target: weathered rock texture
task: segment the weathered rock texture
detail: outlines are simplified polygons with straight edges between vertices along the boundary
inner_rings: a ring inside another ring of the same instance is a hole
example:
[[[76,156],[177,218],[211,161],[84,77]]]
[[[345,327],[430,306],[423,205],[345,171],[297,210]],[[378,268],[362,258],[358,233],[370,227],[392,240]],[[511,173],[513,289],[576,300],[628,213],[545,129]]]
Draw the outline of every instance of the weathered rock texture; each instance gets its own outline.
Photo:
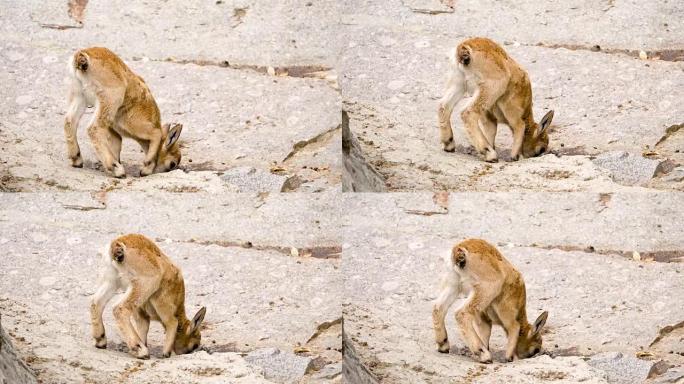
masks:
[[[21,191],[49,190],[64,191],[132,190],[185,192],[204,191],[234,192],[279,191],[319,191],[339,188],[341,176],[340,125],[341,98],[337,89],[333,67],[335,46],[327,37],[336,19],[334,14],[324,17],[336,4],[315,2],[309,6],[295,2],[223,1],[203,5],[174,1],[157,4],[134,4],[123,1],[88,3],[83,28],[55,29],[55,25],[74,25],[67,17],[66,0],[47,3],[36,1],[12,1],[4,5],[0,20],[0,65],[3,106],[0,110],[0,145],[3,155],[0,165],[0,190]],[[146,80],[160,107],[163,121],[183,123],[182,144],[183,158],[179,171],[143,178],[137,177],[143,158],[140,147],[132,140],[124,139],[122,159],[129,177],[121,182],[106,175],[97,161],[86,131],[92,109],[84,117],[78,134],[85,162],[84,169],[71,168],[68,161],[62,129],[66,108],[66,62],[76,49],[94,45],[104,45],[120,55],[132,69]],[[239,169],[254,168],[256,173],[241,175]],[[233,174],[231,178],[221,178],[224,173]]]
[[[684,190],[684,183],[668,178],[666,173],[637,178],[611,177],[616,175],[590,161],[594,156],[613,151],[626,151],[655,160],[684,164],[683,141],[684,104],[679,101],[684,82],[684,30],[675,26],[684,15],[684,8],[667,1],[656,1],[645,7],[622,1],[592,2],[580,0],[561,3],[547,2],[495,2],[435,0],[397,0],[383,2],[345,1],[341,17],[345,39],[340,57],[340,85],[352,132],[357,137],[366,161],[382,175],[389,191],[407,191],[440,189],[462,191],[586,191],[603,192],[627,190],[632,186]],[[500,160],[498,164],[486,164],[471,153],[458,111],[468,102],[459,103],[452,119],[457,149],[454,154],[441,151],[437,121],[437,101],[442,97],[448,68],[447,54],[462,40],[473,36],[487,36],[502,44],[511,56],[529,71],[533,88],[534,113],[538,120],[549,108],[556,111],[551,131],[550,154],[518,162],[508,162],[511,140],[510,129],[500,124],[497,144]],[[647,162],[632,162],[630,173],[646,174],[651,165]],[[647,53],[648,60],[638,59],[640,49]]]
[[[37,382],[33,373],[17,355],[15,351],[10,338],[2,327],[0,322],[0,383],[7,384],[32,384]]]
[[[67,192],[63,193],[0,193],[0,243],[3,247],[0,309],[4,327],[11,330],[19,354],[43,382],[104,383],[118,380],[135,383],[160,382],[277,382],[294,381],[319,382],[313,376],[328,365],[341,362],[341,328],[336,322],[341,315],[340,241],[338,237],[337,193],[257,195],[196,193],[196,199],[188,199],[186,194],[117,192],[100,195]],[[118,235],[132,232],[141,233],[155,240],[166,254],[183,270],[186,286],[186,309],[191,314],[204,304],[208,309],[200,352],[161,360],[162,330],[158,324],[153,324],[150,335],[152,360],[139,361],[129,356],[115,327],[110,304],[104,318],[109,342],[107,351],[96,349],[90,336],[89,299],[97,287],[99,252],[106,243]],[[281,380],[282,376],[269,374],[279,363],[252,364],[240,355],[262,348],[276,348],[282,356],[297,354],[316,363],[307,370],[298,370],[296,380]]]
[[[654,367],[661,359],[674,373],[684,366],[681,350],[681,335],[684,310],[679,303],[684,293],[682,261],[684,245],[678,218],[684,214],[684,195],[660,192],[607,194],[579,193],[560,194],[538,193],[412,193],[343,195],[343,273],[345,281],[343,305],[345,345],[345,371],[371,382],[448,382],[612,383],[622,366],[641,364],[623,375],[639,382],[665,374]],[[505,339],[501,328],[495,326],[492,341],[495,362],[492,366],[475,363],[468,355],[455,324],[453,312],[460,302],[456,302],[447,317],[451,354],[438,354],[433,338],[431,314],[432,302],[437,296],[444,265],[442,257],[455,243],[469,237],[483,238],[494,244],[522,273],[526,281],[528,317],[534,318],[545,309],[550,313],[544,340],[544,353],[539,357],[504,364]],[[606,361],[592,355],[605,352],[621,353],[621,359]]]

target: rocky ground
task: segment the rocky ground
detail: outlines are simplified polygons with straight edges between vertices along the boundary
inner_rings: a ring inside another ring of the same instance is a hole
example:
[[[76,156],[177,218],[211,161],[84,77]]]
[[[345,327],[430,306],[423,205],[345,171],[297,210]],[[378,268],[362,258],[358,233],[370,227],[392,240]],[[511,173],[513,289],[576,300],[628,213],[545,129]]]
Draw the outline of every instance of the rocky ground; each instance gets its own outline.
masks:
[[[2,107],[0,111],[0,193],[0,203],[0,242],[6,250],[0,264],[0,310],[3,333],[2,365],[9,361],[19,376],[22,364],[12,360],[9,345],[43,383],[341,382],[341,253],[335,206],[341,178],[341,101],[335,67],[336,2],[211,1],[201,5],[181,1],[151,2],[88,2],[82,24],[69,17],[65,1],[6,1],[0,14],[0,73]],[[109,47],[146,80],[160,107],[163,122],[181,122],[184,126],[181,138],[183,158],[179,171],[138,178],[143,155],[136,142],[124,140],[122,159],[129,176],[121,181],[107,176],[97,161],[85,129],[93,111],[86,112],[78,134],[86,166],[79,170],[68,165],[62,127],[66,108],[66,61],[76,49],[95,45]],[[186,280],[188,313],[203,305],[209,308],[200,352],[161,360],[162,328],[153,325],[151,337],[152,360],[142,362],[129,357],[114,326],[110,309],[105,310],[109,343],[107,351],[95,349],[89,335],[88,300],[97,287],[97,252],[116,235],[138,231],[153,239],[182,268]]]
[[[392,191],[434,190],[483,191],[629,191],[635,187],[684,190],[684,143],[682,89],[684,85],[684,29],[679,21],[684,15],[682,5],[666,0],[643,3],[624,1],[519,2],[503,1],[396,0],[387,2],[361,1],[344,2],[341,19],[347,41],[341,46],[340,83],[345,109],[349,112],[351,132],[358,138],[367,163],[382,175],[385,189]],[[532,81],[535,115],[538,120],[549,109],[556,110],[550,133],[551,154],[518,162],[509,162],[510,129],[500,124],[497,144],[500,160],[495,164],[484,163],[471,152],[457,111],[452,118],[457,149],[455,153],[443,152],[439,141],[437,123],[437,101],[443,94],[448,64],[447,54],[460,41],[471,36],[487,36],[497,41],[529,72]],[[647,58],[639,59],[640,50]]]
[[[262,196],[243,194],[222,195],[199,193],[191,200],[181,193],[162,196],[123,192],[95,196],[88,193],[15,193],[2,195],[3,209],[0,213],[0,240],[5,252],[0,264],[4,276],[0,281],[2,325],[11,337],[18,352],[44,383],[105,383],[113,378],[122,382],[268,382],[326,382],[339,379],[341,368],[341,304],[340,243],[335,209],[337,197],[335,193]],[[129,356],[114,325],[110,306],[104,313],[109,342],[108,350],[96,349],[90,336],[89,299],[97,288],[99,249],[118,235],[130,232],[141,233],[156,241],[183,271],[186,284],[186,305],[188,313],[195,313],[200,306],[208,307],[201,351],[189,355],[160,359],[163,329],[153,325],[150,340],[152,360],[140,361]]]
[[[413,383],[443,383],[458,382],[481,383],[624,383],[651,382],[674,383],[684,381],[684,352],[682,341],[684,318],[681,298],[684,294],[683,274],[684,246],[680,221],[684,196],[660,192],[600,194],[582,192],[569,194],[519,193],[356,194],[344,196],[343,242],[345,375],[360,382]],[[451,354],[437,353],[432,328],[432,301],[437,297],[443,265],[443,256],[457,242],[469,237],[482,237],[496,245],[522,273],[526,281],[528,316],[534,318],[545,309],[549,312],[543,353],[533,358],[503,364],[504,332],[495,326],[492,342],[495,362],[490,365],[477,364],[469,356],[456,328],[453,314],[457,301],[447,317],[447,328],[450,335]]]
[[[301,191],[314,192],[339,188],[341,173],[340,124],[341,101],[334,68],[336,47],[329,38],[337,21],[334,2],[306,2],[222,1],[204,6],[178,1],[160,3],[92,2],[86,7],[84,27],[80,28],[67,15],[66,1],[19,1],[4,5],[1,16],[0,80],[5,85],[0,93],[4,106],[0,112],[0,190],[17,191],[53,190],[58,191],[137,190],[246,192],[255,191]],[[62,128],[66,109],[66,61],[75,50],[94,45],[105,46],[120,55],[132,69],[146,80],[160,107],[163,121],[183,123],[182,143],[183,161],[178,171],[146,178],[137,177],[143,156],[137,143],[124,140],[122,160],[130,176],[120,182],[105,175],[95,156],[86,133],[86,125],[92,115],[90,110],[84,117],[78,134],[85,161],[85,169],[72,169],[68,163]]]

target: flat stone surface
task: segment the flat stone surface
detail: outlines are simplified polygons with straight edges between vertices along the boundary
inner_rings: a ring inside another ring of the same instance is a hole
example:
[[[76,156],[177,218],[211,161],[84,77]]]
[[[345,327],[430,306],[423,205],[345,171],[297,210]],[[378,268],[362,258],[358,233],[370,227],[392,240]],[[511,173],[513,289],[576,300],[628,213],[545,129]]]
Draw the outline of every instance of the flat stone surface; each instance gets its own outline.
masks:
[[[656,3],[647,10],[636,11],[633,4],[615,2],[610,4],[579,1],[560,7],[551,4],[521,3],[515,6],[456,1],[453,13],[428,14],[411,11],[414,2],[396,0],[389,3],[362,1],[346,2],[342,15],[347,41],[342,50],[340,61],[340,83],[345,108],[349,113],[351,130],[358,138],[367,161],[384,176],[387,189],[396,191],[439,190],[469,191],[530,190],[561,191],[624,191],[623,185],[591,161],[591,157],[605,152],[621,150],[637,153],[654,150],[662,161],[669,160],[682,164],[684,157],[668,143],[679,139],[667,135],[668,129],[681,123],[682,109],[677,90],[684,87],[684,61],[643,60],[617,52],[591,52],[592,45],[630,50],[680,48],[676,40],[684,31],[665,20],[683,11],[666,2]],[[551,129],[550,155],[508,163],[512,139],[508,128],[500,124],[497,145],[500,163],[492,165],[486,164],[471,153],[457,110],[468,105],[465,99],[458,105],[452,121],[457,148],[456,153],[442,152],[438,136],[437,105],[445,84],[448,64],[447,55],[458,42],[470,36],[485,36],[495,39],[529,72],[532,81],[534,109],[537,120],[550,108],[556,112]],[[663,181],[658,177],[644,185],[660,189],[683,189],[682,182]],[[625,25],[647,25],[655,29],[637,31]],[[580,45],[580,50],[567,49],[553,44]],[[630,33],[605,34],[616,28]],[[654,26],[656,20],[669,26]],[[491,22],[491,15],[497,15],[496,23]],[[672,32],[655,33],[663,28]],[[513,24],[516,28],[499,28]],[[428,9],[440,9],[427,4]]]
[[[262,368],[265,377],[276,382],[289,383],[296,383],[301,381],[305,374],[309,371],[312,364],[312,358],[300,356],[291,353],[287,353],[274,348],[266,348],[253,351],[244,358],[249,363]]]
[[[605,352],[593,356],[588,360],[588,364],[606,372],[609,383],[626,384],[641,382],[646,380],[655,362],[642,360],[632,356],[625,356],[619,352]]]
[[[679,299],[684,293],[681,263],[646,261],[648,255],[658,260],[665,254],[680,254],[684,242],[674,224],[683,213],[678,202],[682,195],[661,192],[605,194],[575,193],[559,195],[544,193],[452,193],[446,198],[441,194],[415,193],[344,195],[342,228],[345,285],[343,305],[345,332],[363,365],[379,380],[393,382],[447,382],[472,380],[476,382],[608,382],[609,374],[589,365],[583,358],[602,352],[618,352],[632,357],[639,351],[651,351],[654,360],[663,359],[676,366],[683,366],[677,355],[664,351],[677,334],[673,331],[655,346],[649,346],[666,326],[680,323],[684,315]],[[494,327],[492,342],[495,363],[491,366],[475,363],[468,355],[455,326],[453,312],[459,303],[455,303],[446,319],[452,353],[440,354],[436,350],[430,317],[432,302],[437,296],[443,265],[442,256],[455,243],[469,237],[483,238],[494,244],[522,273],[526,282],[528,316],[533,318],[544,310],[550,311],[542,356],[504,364],[505,337],[500,327]],[[631,257],[635,248],[642,256],[639,262]]]
[[[648,183],[654,177],[662,161],[645,158],[636,154],[623,151],[617,151],[604,153],[596,157],[593,161],[595,164],[610,171],[612,179],[622,184],[631,185]]]
[[[0,324],[0,382],[4,383],[27,384],[33,384],[37,382],[33,373],[17,355],[14,349],[12,341]]]
[[[288,178],[284,176],[275,175],[252,167],[235,167],[225,172],[219,177],[224,181],[235,186],[238,192],[254,191],[281,192],[285,183]]]
[[[68,18],[66,2],[17,1],[13,0],[7,3],[2,16],[3,24],[1,31],[7,41],[26,41],[27,36],[38,45],[53,49],[58,48],[75,49],[97,44],[106,46],[128,57],[134,56],[161,59],[165,58],[225,60],[231,63],[267,65],[334,65],[338,32],[334,23],[337,18],[338,3],[334,1],[315,1],[309,2],[287,1],[276,3],[259,0],[225,0],[200,5],[178,0],[161,3],[132,3],[120,0],[103,3],[88,2],[83,29],[57,29],[41,27],[41,23],[74,26],[75,22]]]
[[[248,352],[260,348],[275,348],[290,352],[297,346],[308,347],[310,359],[320,358],[326,363],[341,362],[341,353],[320,348],[310,337],[319,326],[340,317],[342,280],[339,257],[321,257],[339,248],[337,215],[334,203],[338,198],[336,193],[268,195],[196,193],[196,200],[181,194],[164,193],[112,192],[104,196],[69,192],[60,194],[46,193],[7,193],[0,195],[0,242],[6,250],[0,264],[3,275],[0,285],[3,326],[14,331],[17,349],[43,381],[78,382],[82,376],[95,383],[110,382],[112,377],[131,378],[133,383],[158,381],[161,374],[177,373],[177,382],[203,382],[205,375],[215,382],[235,376],[237,382],[265,382],[260,371],[252,369],[236,352]],[[186,288],[186,306],[188,313],[195,313],[202,305],[208,308],[200,353],[160,361],[163,332],[158,324],[153,324],[150,335],[152,362],[139,362],[129,356],[115,327],[110,305],[105,311],[104,319],[109,343],[106,351],[96,350],[90,337],[89,300],[97,287],[98,253],[113,237],[130,232],[139,232],[156,241],[160,247],[183,271]],[[340,334],[341,328],[328,328],[327,332]]]
[[[0,147],[4,154],[0,169],[0,190],[19,191],[51,190],[94,191],[106,189],[143,190],[160,187],[176,192],[213,191],[232,192],[250,187],[252,193],[270,186],[259,183],[236,186],[218,179],[222,172],[238,167],[253,167],[262,173],[298,178],[298,183],[287,191],[315,192],[339,188],[341,176],[340,125],[341,98],[334,79],[332,43],[318,44],[311,39],[324,36],[323,30],[292,46],[275,43],[262,34],[271,32],[280,39],[286,37],[282,30],[295,34],[314,27],[314,23],[329,24],[332,16],[317,18],[321,5],[281,5],[227,2],[201,9],[181,2],[159,5],[118,3],[88,4],[84,29],[58,29],[40,27],[42,23],[68,23],[65,1],[46,4],[35,2],[8,4],[0,19],[2,26],[13,25],[0,45],[0,81],[6,85],[0,92],[1,107]],[[163,186],[138,176],[143,157],[140,147],[132,140],[124,139],[122,157],[129,178],[121,182],[106,175],[98,161],[85,129],[93,115],[91,108],[83,117],[78,135],[85,163],[83,170],[70,167],[66,154],[63,128],[67,89],[66,62],[76,49],[101,44],[113,50],[138,74],[146,80],[160,108],[163,122],[183,123],[181,172],[169,177]],[[243,23],[234,29],[229,22],[235,9],[246,9]],[[148,36],[150,30],[165,31],[161,35]],[[225,67],[224,61],[234,62],[233,67]],[[212,44],[197,44],[205,39]]]

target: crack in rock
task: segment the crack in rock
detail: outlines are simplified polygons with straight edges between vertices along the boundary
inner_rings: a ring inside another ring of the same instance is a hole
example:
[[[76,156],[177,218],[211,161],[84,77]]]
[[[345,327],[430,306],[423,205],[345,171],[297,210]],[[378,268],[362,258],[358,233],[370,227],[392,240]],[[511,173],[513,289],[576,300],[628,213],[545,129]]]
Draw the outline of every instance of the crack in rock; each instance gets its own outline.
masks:
[[[680,328],[684,328],[684,321],[682,321],[676,324],[666,326],[659,330],[658,336],[649,344],[649,348],[653,346],[659,342],[666,336],[675,330]]]
[[[342,317],[339,317],[331,321],[327,321],[322,323],[317,326],[316,330],[307,340],[304,344],[308,344],[309,343],[315,339],[331,327],[342,323]]]
[[[510,246],[511,244],[515,247],[525,247],[549,250],[559,250],[567,252],[575,252],[594,253],[602,255],[617,255],[634,261],[635,251],[620,250],[614,249],[597,249],[591,245],[586,246],[574,245],[541,245],[534,243],[528,245],[499,242],[498,246]],[[639,259],[645,261],[652,261],[666,263],[679,263],[684,262],[684,250],[660,250],[658,251],[638,251]]]
[[[337,127],[330,129],[319,134],[307,140],[303,140],[298,142],[293,145],[293,148],[286,156],[281,162],[284,163],[294,156],[303,149],[309,145],[317,143],[326,139],[333,133],[339,130],[341,130],[342,126],[340,123]]]
[[[654,60],[674,62],[684,61],[684,49],[669,49],[644,51],[640,50],[615,48],[606,48],[604,49],[597,45],[590,46],[578,44],[569,44],[559,43],[549,44],[540,42],[535,45],[541,47],[554,49],[563,48],[574,51],[581,50],[596,52],[601,52],[607,54],[616,54],[625,55],[636,58],[641,58],[641,52],[645,52],[648,60]],[[521,45],[533,46],[533,44],[523,44]]]
[[[279,66],[268,66],[249,64],[241,64],[231,63],[227,60],[193,59],[179,59],[172,57],[168,57],[163,59],[151,59],[151,61],[161,61],[179,64],[194,64],[200,66],[215,66],[223,68],[228,68],[238,70],[247,70],[262,74],[266,74],[279,77],[312,78],[316,79],[327,80],[334,75],[334,68],[322,65],[301,65]]]
[[[403,0],[402,4],[413,12],[417,13],[421,13],[430,15],[445,14],[449,14],[454,13],[454,0]]]
[[[275,251],[285,255],[296,257],[323,259],[341,259],[342,246],[337,244],[324,246],[296,247],[273,245],[266,245],[254,244],[250,241],[246,241],[242,242],[238,241],[214,240],[201,240],[191,239],[189,240],[180,240],[175,242],[180,242],[203,245],[215,245],[223,247],[238,247],[248,249],[253,249],[261,251]],[[164,241],[164,239],[155,239],[159,242]]]
[[[657,147],[661,145],[662,144],[674,134],[684,127],[684,123],[680,124],[676,124],[671,126],[667,128],[665,133],[658,141],[655,145]]]

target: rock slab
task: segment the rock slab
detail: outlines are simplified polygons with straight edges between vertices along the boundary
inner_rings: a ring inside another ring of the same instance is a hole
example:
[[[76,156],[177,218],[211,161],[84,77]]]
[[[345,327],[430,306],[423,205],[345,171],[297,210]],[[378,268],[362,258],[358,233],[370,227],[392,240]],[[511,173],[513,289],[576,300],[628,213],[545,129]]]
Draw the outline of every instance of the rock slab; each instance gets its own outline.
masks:
[[[284,352],[276,348],[263,348],[252,352],[247,355],[245,359],[248,363],[259,367],[263,369],[264,376],[268,379],[283,383],[292,383],[299,382],[302,378],[310,369],[313,361],[311,358]]]
[[[8,336],[0,324],[0,384],[33,384],[37,382],[35,376],[20,358],[18,357]]]
[[[635,357],[630,356],[626,356],[619,352],[605,352],[592,356],[588,363],[590,365],[606,372],[609,383],[623,384],[642,382],[648,378],[649,374],[655,363],[652,361],[641,360]]]
[[[615,182],[626,185],[636,185],[646,183],[652,179],[656,174],[661,161],[659,160],[645,158],[636,154],[624,151],[613,151],[602,154],[593,160],[595,164],[611,172],[611,177]]]

